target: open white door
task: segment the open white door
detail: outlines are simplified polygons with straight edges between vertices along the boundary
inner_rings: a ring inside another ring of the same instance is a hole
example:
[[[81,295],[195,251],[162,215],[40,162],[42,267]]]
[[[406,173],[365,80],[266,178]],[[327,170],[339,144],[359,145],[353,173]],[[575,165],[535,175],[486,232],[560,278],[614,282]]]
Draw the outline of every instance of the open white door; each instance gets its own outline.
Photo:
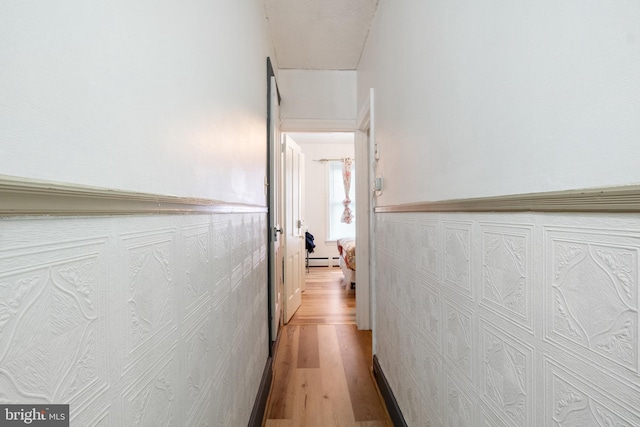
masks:
[[[269,139],[270,143],[269,150],[269,191],[270,221],[269,228],[271,249],[270,264],[270,310],[271,316],[270,320],[271,342],[277,339],[278,330],[282,317],[282,302],[284,290],[283,258],[284,246],[281,236],[283,219],[282,214],[282,151],[279,127],[279,107],[277,85],[273,75],[270,79],[270,108]]]
[[[301,295],[304,282],[304,241],[306,229],[303,218],[303,197],[304,157],[300,148],[286,133],[283,137],[284,167],[284,208],[285,260],[285,282],[284,287],[285,295],[284,306],[285,324],[289,321],[301,304]]]

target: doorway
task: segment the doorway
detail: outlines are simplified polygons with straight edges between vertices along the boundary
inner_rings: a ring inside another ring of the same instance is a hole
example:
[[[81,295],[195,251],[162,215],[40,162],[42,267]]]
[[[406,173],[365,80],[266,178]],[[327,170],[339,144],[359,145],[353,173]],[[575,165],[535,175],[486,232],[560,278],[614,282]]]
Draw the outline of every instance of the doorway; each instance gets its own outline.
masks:
[[[339,238],[356,237],[356,224],[355,217],[348,223],[341,222],[341,216],[344,210],[345,188],[342,176],[344,159],[352,159],[351,171],[352,181],[350,186],[349,197],[352,201],[349,207],[355,214],[356,190],[355,170],[358,164],[355,158],[355,132],[290,132],[283,139],[294,141],[304,155],[304,175],[302,180],[305,230],[313,236],[314,247],[305,254],[304,261],[306,272],[318,268],[339,267],[339,254],[337,244]],[[350,289],[350,283],[345,283],[345,292],[356,293],[355,289]]]
[[[372,308],[375,295],[371,287],[374,280],[371,259],[371,250],[374,238],[373,232],[374,226],[373,208],[375,203],[371,189],[375,172],[376,157],[373,150],[375,138],[374,129],[373,88],[370,95],[359,114],[352,131],[303,131],[298,128],[294,131],[283,127],[280,120],[275,121],[280,126],[272,135],[272,146],[274,155],[269,162],[272,168],[273,179],[270,191],[277,189],[276,194],[283,194],[282,176],[285,168],[274,165],[282,156],[283,151],[277,151],[288,135],[293,140],[300,143],[307,155],[305,165],[309,171],[323,163],[313,161],[325,158],[337,158],[350,157],[356,161],[360,158],[360,166],[356,171],[357,178],[352,188],[352,194],[358,198],[358,206],[356,234],[361,243],[356,246],[356,264],[360,266],[357,281],[360,285],[356,305],[356,321],[358,329],[369,330],[373,329],[375,320]],[[338,265],[337,243],[327,238],[327,220],[322,218],[326,211],[324,206],[318,209],[304,207],[310,214],[304,218],[305,230],[319,235],[314,237],[314,242],[322,242],[331,252],[322,257],[317,252],[307,260],[305,255],[305,267],[315,266],[319,262],[326,266]],[[284,263],[272,261],[270,319],[276,326],[279,320],[284,323],[282,306],[276,302],[283,300]],[[318,179],[305,177],[307,185],[304,189],[303,196],[307,201],[326,198],[325,176]],[[276,224],[278,218],[282,224],[287,220],[279,215],[272,215],[273,221],[270,225],[270,234],[274,239],[274,247],[279,247],[282,254],[282,239],[277,238],[283,227]],[[348,149],[347,154],[334,154],[328,151],[331,143],[341,143],[343,149]],[[318,146],[319,152],[313,153],[309,146],[314,138],[319,143],[318,138],[326,138],[323,145]],[[283,206],[281,197],[276,197],[273,207],[282,210]],[[271,336],[274,341],[278,335],[278,327],[270,325]],[[322,214],[319,221],[312,219],[315,214]],[[320,183],[320,189],[311,187]],[[348,142],[339,140],[348,137]],[[304,291],[304,280],[301,284]],[[275,253],[272,247],[270,252]],[[375,338],[373,344],[375,349]]]

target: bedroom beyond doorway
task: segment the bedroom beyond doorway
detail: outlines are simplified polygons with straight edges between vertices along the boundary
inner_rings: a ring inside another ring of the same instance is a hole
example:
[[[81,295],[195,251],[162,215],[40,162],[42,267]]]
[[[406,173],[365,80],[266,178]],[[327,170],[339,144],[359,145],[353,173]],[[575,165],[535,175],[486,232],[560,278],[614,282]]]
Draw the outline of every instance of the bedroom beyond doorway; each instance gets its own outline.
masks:
[[[353,213],[351,223],[343,223],[341,219],[344,209],[345,191],[342,177],[343,159],[351,159],[352,180],[348,197],[352,200],[348,207],[355,213],[355,183],[354,172],[356,164],[355,159],[354,132],[306,132],[304,133],[287,133],[300,147],[305,158],[303,187],[304,191],[304,200],[305,224],[309,233],[314,236],[315,247],[313,253],[309,253],[309,266],[339,266],[339,255],[336,243],[338,238],[355,237],[355,222]]]

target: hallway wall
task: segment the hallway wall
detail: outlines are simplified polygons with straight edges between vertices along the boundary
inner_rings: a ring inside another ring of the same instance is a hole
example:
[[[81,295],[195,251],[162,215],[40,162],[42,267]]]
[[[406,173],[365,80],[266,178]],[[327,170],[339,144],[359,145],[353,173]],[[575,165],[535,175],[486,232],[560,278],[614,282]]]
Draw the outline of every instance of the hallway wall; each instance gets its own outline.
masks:
[[[514,427],[611,425],[640,426],[640,387],[639,304],[640,216],[624,214],[548,214],[397,213],[377,215],[376,287],[375,324],[376,354],[409,426],[489,426]]]
[[[263,178],[266,172],[265,148],[266,132],[266,56],[273,57],[262,1],[196,0],[184,3],[143,0],[134,3],[123,1],[103,3],[48,2],[36,5],[30,2],[8,1],[0,5],[0,141],[0,174],[124,190],[184,197],[194,197],[265,205]]]
[[[532,3],[522,0],[441,1],[381,0],[358,69],[358,107],[362,106],[372,86],[376,91],[376,141],[382,148],[379,170],[385,177],[385,191],[379,199],[379,205],[632,184],[639,184],[640,138],[640,89],[636,77],[640,72],[640,36],[636,23],[640,21],[640,2],[624,1],[615,3],[573,0],[564,1],[544,0]]]
[[[265,214],[220,214],[204,215],[82,218],[4,219],[0,223],[0,402],[5,403],[70,403],[71,426],[154,426],[247,425],[268,355]]]
[[[0,182],[37,183],[41,192],[26,192],[30,202],[37,210],[39,193],[49,204],[56,191],[47,191],[47,183],[62,182],[84,194],[87,203],[86,186],[125,192],[126,215],[111,217],[46,217],[0,217],[0,403],[42,402],[71,404],[71,423],[84,426],[247,425],[268,356],[266,248],[266,203],[263,180],[266,172],[266,57],[273,56],[262,3],[258,0],[159,2],[144,0],[136,2],[1,2],[0,13]],[[223,206],[217,212],[256,212],[176,215],[146,215],[155,195],[174,197],[186,207],[196,197],[203,213],[213,206]],[[149,203],[144,215],[136,211],[139,191]],[[11,211],[11,203],[3,199],[2,212]]]
[[[380,213],[375,216],[374,340],[376,353],[409,426],[462,426],[466,425],[525,426],[640,425],[638,282],[640,216],[636,214],[536,214]],[[380,207],[445,200],[636,184],[640,183],[640,121],[640,86],[633,83],[640,72],[640,55],[636,22],[640,22],[640,6],[637,2],[526,1],[441,1],[381,0],[358,70],[358,104],[361,109],[372,87],[375,91],[375,138],[381,149],[377,172],[384,175],[384,193],[375,201]]]

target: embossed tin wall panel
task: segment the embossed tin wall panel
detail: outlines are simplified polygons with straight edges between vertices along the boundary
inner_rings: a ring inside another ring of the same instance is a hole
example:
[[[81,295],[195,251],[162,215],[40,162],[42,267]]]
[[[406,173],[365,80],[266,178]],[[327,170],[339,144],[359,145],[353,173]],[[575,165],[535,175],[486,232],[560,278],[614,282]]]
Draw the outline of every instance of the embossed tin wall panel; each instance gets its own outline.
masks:
[[[638,254],[640,247],[640,232],[612,230],[605,234],[583,229],[562,229],[546,228],[545,232],[548,255],[550,259],[546,301],[546,338],[579,352],[580,348],[603,357],[617,365],[638,374]]]
[[[506,333],[491,326],[483,318],[480,327],[482,359],[481,368],[481,387],[479,391],[483,399],[497,413],[504,419],[507,425],[518,426],[533,426],[532,416],[533,410],[533,350]]]
[[[508,425],[501,421],[487,406],[480,402],[477,406],[477,413],[476,417],[477,421],[479,427],[508,427]]]
[[[208,310],[203,315],[190,329],[185,332],[184,339],[185,362],[187,390],[185,397],[186,403],[187,419],[192,419],[196,418],[196,413],[202,412],[208,404],[206,397],[210,392],[213,374],[213,365],[210,361],[213,353],[212,350],[213,345],[212,332],[210,326],[211,317]]]
[[[444,328],[444,358],[456,369],[458,373],[471,382],[473,381],[474,369],[473,363],[474,349],[474,337],[475,331],[472,313],[458,306],[450,300],[446,299],[444,305],[444,319],[445,323]]]
[[[420,246],[417,251],[417,255],[420,260],[420,266],[423,271],[437,281],[441,278],[441,261],[442,251],[440,248],[440,228],[438,222],[433,220],[421,221],[419,225]]]
[[[423,400],[426,404],[429,413],[428,418],[433,422],[437,421],[437,425],[442,425],[444,418],[444,410],[443,410],[445,391],[444,372],[443,363],[439,355],[424,347],[422,351],[421,364],[421,370],[419,370],[417,379],[423,386],[418,388],[423,391]]]
[[[42,402],[71,404],[71,425],[105,426],[212,425],[247,425],[268,352],[266,274],[266,217],[262,213],[125,217],[0,219],[0,401],[7,403]]]
[[[213,281],[213,273],[214,271],[211,252],[212,244],[210,228],[209,224],[203,224],[183,228],[183,241],[185,245],[185,261],[186,265],[185,272],[185,300],[187,313],[192,311],[197,307],[206,303],[211,296],[211,290],[209,285]]]
[[[377,214],[376,282],[375,286],[376,354],[406,419],[420,421],[409,425],[533,426],[640,425],[639,319],[640,237],[640,214],[458,213],[387,214]],[[406,226],[414,226],[413,234],[420,237],[414,264],[398,249],[408,234]],[[422,413],[415,415],[415,397],[406,388],[417,387]]]
[[[528,332],[533,332],[532,306],[533,302],[532,249],[532,225],[517,227],[509,227],[486,224],[481,224],[482,254],[482,271],[481,304],[506,319],[520,323]]]
[[[146,232],[126,233],[121,236],[125,250],[125,262],[128,267],[126,288],[128,311],[128,325],[126,333],[128,339],[126,344],[127,360],[124,375],[138,363],[148,364],[146,357],[150,349],[161,345],[164,340],[174,345],[177,341],[176,333],[177,329],[175,289],[176,283],[176,262],[175,257],[176,229],[154,230]]]
[[[64,402],[81,406],[89,404],[108,387],[107,358],[109,344],[106,338],[105,316],[109,309],[106,297],[104,271],[105,237],[97,237],[89,240],[77,241],[66,240],[51,244],[44,239],[39,246],[28,245],[0,251],[0,394],[7,403],[44,402]],[[7,245],[7,236],[3,234],[3,243]]]
[[[471,276],[472,236],[471,223],[462,223],[444,222],[444,248],[443,252],[444,264],[444,284],[467,297],[473,300],[473,290],[471,284]]]
[[[174,389],[177,379],[177,365],[175,357],[176,347],[172,347],[165,354],[161,355],[160,359],[144,373],[132,379],[131,383],[123,390],[122,399],[122,406],[124,410],[124,425],[158,426],[165,425],[174,425],[180,422],[181,418]]]
[[[573,427],[592,425],[615,426],[635,426],[640,425],[640,417],[637,413],[637,406],[632,408],[622,406],[612,398],[615,394],[615,390],[600,390],[595,386],[584,380],[584,375],[577,375],[559,366],[548,358],[544,364],[545,370],[544,376],[545,386],[549,391],[546,395],[544,415],[545,414],[545,425],[559,425]],[[635,409],[635,413],[630,411]]]
[[[431,286],[424,286],[420,294],[422,305],[420,308],[420,316],[422,320],[421,325],[423,333],[433,346],[439,349],[441,345],[442,328],[444,323],[442,320],[442,298],[437,290],[432,288]]]
[[[474,424],[474,404],[467,390],[462,385],[458,383],[451,377],[447,375],[446,408],[446,426],[453,427],[472,427]]]

